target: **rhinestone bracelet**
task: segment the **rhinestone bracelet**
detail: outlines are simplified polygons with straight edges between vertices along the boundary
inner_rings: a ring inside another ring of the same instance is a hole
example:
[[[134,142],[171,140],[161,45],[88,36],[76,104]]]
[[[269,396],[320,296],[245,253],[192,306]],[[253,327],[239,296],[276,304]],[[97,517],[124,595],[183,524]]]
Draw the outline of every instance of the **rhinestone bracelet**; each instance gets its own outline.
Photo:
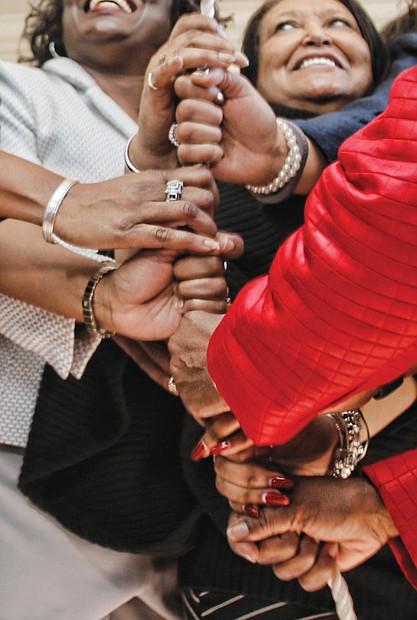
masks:
[[[337,413],[333,413],[325,414],[333,419],[339,438],[339,445],[336,451],[333,468],[331,475],[334,477],[348,478],[356,468],[358,464],[366,455],[369,443],[369,430],[365,419],[360,409],[355,409]],[[361,443],[359,437],[362,428],[365,428],[367,435],[365,442]]]

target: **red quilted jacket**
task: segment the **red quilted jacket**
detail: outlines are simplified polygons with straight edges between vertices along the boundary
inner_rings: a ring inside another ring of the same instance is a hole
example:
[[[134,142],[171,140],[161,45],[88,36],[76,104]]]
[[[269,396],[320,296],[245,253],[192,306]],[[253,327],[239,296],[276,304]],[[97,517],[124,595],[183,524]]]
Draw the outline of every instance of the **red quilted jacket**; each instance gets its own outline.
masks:
[[[219,391],[238,419],[244,431],[258,444],[281,444],[292,438],[316,415],[355,394],[391,381],[406,371],[417,359],[417,67],[402,73],[394,84],[387,111],[345,142],[339,153],[339,162],[326,169],[306,204],[305,225],[292,235],[279,249],[268,276],[254,280],[243,289],[211,339],[208,351],[209,371]],[[397,548],[397,554],[410,579],[417,584],[417,450],[373,465],[366,471],[377,486],[394,519],[413,561]]]

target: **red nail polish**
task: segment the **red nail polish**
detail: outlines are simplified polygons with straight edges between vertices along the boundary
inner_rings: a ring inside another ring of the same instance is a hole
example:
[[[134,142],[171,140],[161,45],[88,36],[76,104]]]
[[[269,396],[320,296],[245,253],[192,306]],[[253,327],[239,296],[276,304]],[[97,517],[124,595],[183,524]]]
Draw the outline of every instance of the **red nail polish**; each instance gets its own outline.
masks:
[[[191,454],[191,459],[195,461],[197,461],[201,459],[206,453],[207,448],[203,442],[201,440],[193,450]]]
[[[230,448],[230,444],[228,441],[224,441],[211,448],[209,453],[213,456],[220,454],[227,449]]]
[[[283,494],[270,492],[266,492],[263,496],[263,500],[265,504],[267,504],[277,506],[285,506],[289,504],[290,502],[289,498]]]
[[[257,519],[259,518],[259,510],[257,506],[253,504],[245,504],[243,507],[244,512],[250,516],[251,517]]]
[[[270,484],[270,486],[274,488],[278,488],[291,489],[294,487],[294,482],[282,476],[275,476],[271,479]]]

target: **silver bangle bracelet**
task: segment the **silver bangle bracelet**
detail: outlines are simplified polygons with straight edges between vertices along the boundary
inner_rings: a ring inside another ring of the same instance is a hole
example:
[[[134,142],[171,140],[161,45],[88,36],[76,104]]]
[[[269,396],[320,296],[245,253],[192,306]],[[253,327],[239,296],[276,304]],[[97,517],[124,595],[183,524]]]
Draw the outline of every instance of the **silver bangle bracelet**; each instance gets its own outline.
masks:
[[[59,185],[53,193],[48,202],[44,213],[42,225],[42,231],[43,237],[46,242],[54,244],[58,242],[54,239],[54,228],[58,211],[62,204],[71,187],[78,183],[78,180],[74,179],[66,179],[59,184]]]
[[[278,128],[282,133],[285,139],[288,148],[288,152],[286,156],[282,167],[278,174],[269,184],[260,186],[252,185],[246,185],[247,189],[256,195],[269,195],[277,192],[281,189],[295,177],[301,166],[302,157],[295,133],[289,123],[281,118],[276,119]]]
[[[124,161],[126,169],[130,172],[135,173],[139,173],[141,172],[132,162],[129,155],[129,149],[132,141],[136,134],[135,134],[131,136],[131,137],[128,141],[125,148],[124,155]]]
[[[338,413],[330,413],[326,415],[332,418],[339,438],[339,445],[336,450],[333,467],[331,473],[332,477],[340,477],[344,479],[348,478],[356,468],[358,464],[366,455],[369,443],[369,431],[366,420],[359,408]],[[363,427],[366,431],[366,439],[362,444],[360,441],[360,434]]]

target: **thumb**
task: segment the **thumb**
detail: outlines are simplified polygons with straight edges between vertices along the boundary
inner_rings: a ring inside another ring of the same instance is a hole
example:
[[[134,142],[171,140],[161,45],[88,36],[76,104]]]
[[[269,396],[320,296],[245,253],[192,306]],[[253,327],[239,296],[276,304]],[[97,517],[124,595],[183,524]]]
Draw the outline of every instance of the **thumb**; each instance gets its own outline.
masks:
[[[260,512],[259,519],[253,519],[248,516],[235,513],[232,513],[229,522],[227,533],[229,544],[241,542],[257,542],[267,538],[288,532],[293,530],[290,517],[291,507],[285,507],[263,508]]]
[[[216,86],[224,95],[226,99],[230,98],[234,99],[238,97],[248,96],[254,89],[250,82],[243,76],[239,73],[220,68],[212,68],[207,72],[202,72],[198,69],[190,75],[191,81],[196,85],[204,87]]]
[[[219,242],[221,251],[223,257],[230,260],[234,259],[238,259],[243,254],[244,248],[244,242],[242,238],[239,234],[221,231],[218,231],[216,235],[216,240]]]

